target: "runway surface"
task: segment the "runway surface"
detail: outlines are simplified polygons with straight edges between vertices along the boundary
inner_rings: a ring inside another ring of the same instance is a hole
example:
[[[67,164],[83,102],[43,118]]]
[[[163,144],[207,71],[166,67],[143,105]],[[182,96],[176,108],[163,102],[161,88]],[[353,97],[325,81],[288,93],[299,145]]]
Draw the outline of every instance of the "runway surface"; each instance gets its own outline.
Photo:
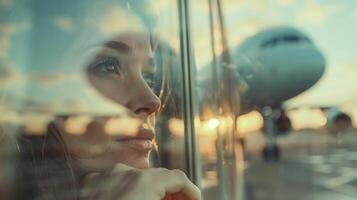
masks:
[[[264,143],[264,139],[260,133],[254,133],[249,135],[246,140],[246,158],[244,174],[244,188],[246,200],[357,200],[357,130],[352,130],[342,134],[336,135],[331,135],[322,130],[317,131],[307,130],[293,133],[278,139],[278,143],[282,150],[282,156],[279,162],[267,162],[262,160],[261,155],[261,149]]]

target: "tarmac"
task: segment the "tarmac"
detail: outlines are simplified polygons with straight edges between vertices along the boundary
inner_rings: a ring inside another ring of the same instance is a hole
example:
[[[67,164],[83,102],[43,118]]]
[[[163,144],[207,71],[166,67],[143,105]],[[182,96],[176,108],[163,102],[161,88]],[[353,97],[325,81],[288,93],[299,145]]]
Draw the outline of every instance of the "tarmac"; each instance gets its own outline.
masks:
[[[277,142],[282,151],[282,155],[279,161],[264,161],[261,157],[261,150],[264,145],[264,138],[261,133],[250,133],[246,139],[246,146],[243,178],[244,178],[244,200],[357,200],[357,130],[353,129],[339,134],[333,134],[329,133],[325,130],[304,130],[296,131],[286,136],[279,137]]]

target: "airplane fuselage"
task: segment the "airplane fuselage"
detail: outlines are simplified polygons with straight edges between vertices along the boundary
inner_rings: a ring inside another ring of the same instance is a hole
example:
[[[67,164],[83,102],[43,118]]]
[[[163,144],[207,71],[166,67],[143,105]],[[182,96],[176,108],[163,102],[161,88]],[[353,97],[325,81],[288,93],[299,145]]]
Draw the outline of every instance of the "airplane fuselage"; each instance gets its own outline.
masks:
[[[234,63],[238,65],[238,70],[247,83],[248,89],[242,96],[241,108],[243,114],[255,109],[259,109],[265,106],[278,107],[285,101],[303,92],[313,86],[322,76],[324,72],[326,63],[324,57],[307,36],[295,29],[290,27],[281,27],[277,28],[273,28],[262,31],[244,41],[234,53],[232,57]]]

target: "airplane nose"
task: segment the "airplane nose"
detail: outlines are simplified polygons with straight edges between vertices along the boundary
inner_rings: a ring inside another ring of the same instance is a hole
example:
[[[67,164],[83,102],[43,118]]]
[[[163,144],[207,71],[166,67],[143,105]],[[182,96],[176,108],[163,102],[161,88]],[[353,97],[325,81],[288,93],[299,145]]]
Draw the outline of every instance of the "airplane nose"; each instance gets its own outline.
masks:
[[[279,88],[279,90],[272,89],[272,93],[283,93],[290,97],[294,96],[304,91],[309,88],[317,82],[322,76],[325,70],[325,66],[326,64],[325,59],[321,53],[312,45],[303,44],[301,45],[289,46],[289,47],[281,45],[283,46],[278,47],[274,50],[263,52],[263,56],[265,59],[265,63],[269,63],[266,70],[270,71],[274,78],[272,82],[272,88]]]
[[[325,59],[321,53],[316,48],[312,47],[306,47],[301,49],[297,49],[295,54],[292,55],[296,58],[293,59],[289,68],[291,68],[291,75],[292,81],[296,81],[294,82],[299,83],[302,85],[306,85],[304,86],[309,87],[317,82],[322,76],[325,70],[325,66],[326,64]]]

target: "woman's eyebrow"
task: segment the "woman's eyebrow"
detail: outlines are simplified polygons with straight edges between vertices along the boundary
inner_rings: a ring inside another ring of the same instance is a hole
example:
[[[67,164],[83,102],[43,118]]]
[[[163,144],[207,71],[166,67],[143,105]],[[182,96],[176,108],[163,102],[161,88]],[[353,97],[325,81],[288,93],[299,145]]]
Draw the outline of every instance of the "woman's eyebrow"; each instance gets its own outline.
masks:
[[[128,45],[122,42],[118,41],[109,41],[105,43],[104,42],[104,46],[115,50],[121,53],[128,54],[130,54],[132,51],[132,47],[131,47]]]

